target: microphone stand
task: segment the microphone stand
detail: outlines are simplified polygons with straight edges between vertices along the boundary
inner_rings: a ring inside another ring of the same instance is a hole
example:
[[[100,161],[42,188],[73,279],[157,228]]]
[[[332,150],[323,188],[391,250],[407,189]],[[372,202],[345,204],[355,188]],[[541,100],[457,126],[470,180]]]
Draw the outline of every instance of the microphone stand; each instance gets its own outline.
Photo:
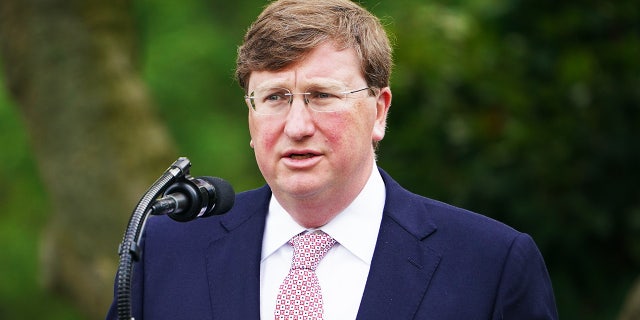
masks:
[[[131,281],[133,273],[133,261],[139,261],[141,254],[141,250],[139,244],[139,239],[144,227],[147,217],[151,211],[150,207],[156,199],[173,183],[188,176],[191,164],[188,158],[180,156],[146,192],[137,205],[130,219],[122,242],[119,247],[118,253],[120,258],[120,262],[118,270],[117,289],[117,307],[119,320],[133,320],[131,309]]]

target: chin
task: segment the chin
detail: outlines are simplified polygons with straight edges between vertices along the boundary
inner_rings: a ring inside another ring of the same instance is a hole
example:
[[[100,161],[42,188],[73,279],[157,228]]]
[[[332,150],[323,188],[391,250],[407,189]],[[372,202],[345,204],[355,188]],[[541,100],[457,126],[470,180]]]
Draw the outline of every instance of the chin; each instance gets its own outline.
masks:
[[[280,188],[284,193],[289,195],[290,197],[302,199],[312,197],[318,194],[322,190],[324,189],[322,185],[317,183],[313,183],[309,178],[304,178],[302,179],[288,179],[284,181],[279,181]]]

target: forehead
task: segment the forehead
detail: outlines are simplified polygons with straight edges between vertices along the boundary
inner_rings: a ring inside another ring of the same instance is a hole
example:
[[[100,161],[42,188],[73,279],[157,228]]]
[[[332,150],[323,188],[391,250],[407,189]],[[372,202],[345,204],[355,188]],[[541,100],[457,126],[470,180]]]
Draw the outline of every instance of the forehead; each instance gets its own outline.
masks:
[[[335,84],[345,86],[367,84],[361,71],[361,64],[354,49],[350,48],[339,50],[329,42],[321,45],[314,49],[301,61],[282,70],[276,71],[256,71],[252,72],[249,78],[248,88],[250,92],[257,88],[279,86],[290,88],[301,88],[313,85]]]

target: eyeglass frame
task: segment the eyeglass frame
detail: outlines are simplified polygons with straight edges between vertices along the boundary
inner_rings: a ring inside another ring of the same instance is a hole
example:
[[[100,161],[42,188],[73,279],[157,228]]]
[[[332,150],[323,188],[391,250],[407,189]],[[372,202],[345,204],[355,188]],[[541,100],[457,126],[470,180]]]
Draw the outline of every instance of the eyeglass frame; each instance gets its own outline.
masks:
[[[313,94],[313,92],[303,92],[295,93],[290,90],[286,88],[272,88],[275,89],[280,89],[285,90],[284,96],[290,97],[287,102],[289,107],[293,104],[293,100],[295,95],[303,95],[303,101],[307,107],[311,109],[316,112],[323,113],[329,113],[338,112],[341,110],[329,110],[331,111],[318,110],[313,107],[309,105],[309,100],[306,96]],[[244,95],[244,99],[249,101],[250,109],[257,114],[266,116],[283,114],[286,109],[283,110],[276,113],[261,113],[256,110],[255,102],[254,101],[256,97],[254,96],[255,90],[249,95]],[[375,87],[368,86],[363,88],[354,90],[338,92],[337,94],[344,95],[345,98],[347,98],[349,94],[360,92],[366,90],[370,90],[370,93],[376,94]]]

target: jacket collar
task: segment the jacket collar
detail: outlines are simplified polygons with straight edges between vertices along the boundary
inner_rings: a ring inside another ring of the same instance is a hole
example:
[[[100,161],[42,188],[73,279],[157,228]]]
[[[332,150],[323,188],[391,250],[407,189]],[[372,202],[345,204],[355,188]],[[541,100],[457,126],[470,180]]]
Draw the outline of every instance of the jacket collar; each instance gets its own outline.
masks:
[[[441,255],[427,245],[425,240],[437,230],[437,226],[431,220],[419,196],[415,195],[404,189],[387,174],[380,170],[387,189],[387,199],[377,243],[357,319],[391,318],[402,319],[412,319],[418,308],[428,288],[431,279],[441,260]]]
[[[392,318],[405,319],[412,318],[427,290],[430,280],[438,266],[441,258],[440,254],[428,246],[425,240],[437,230],[419,197],[404,189],[385,172],[380,169],[386,188],[386,202],[379,234],[367,282],[358,315],[358,319],[388,318],[381,315],[388,315]],[[216,318],[227,319],[259,319],[260,305],[260,259],[265,220],[271,192],[267,185],[252,192],[238,194],[235,207],[220,219],[221,225],[228,232],[214,236],[207,250],[207,279],[209,283],[212,311]]]

